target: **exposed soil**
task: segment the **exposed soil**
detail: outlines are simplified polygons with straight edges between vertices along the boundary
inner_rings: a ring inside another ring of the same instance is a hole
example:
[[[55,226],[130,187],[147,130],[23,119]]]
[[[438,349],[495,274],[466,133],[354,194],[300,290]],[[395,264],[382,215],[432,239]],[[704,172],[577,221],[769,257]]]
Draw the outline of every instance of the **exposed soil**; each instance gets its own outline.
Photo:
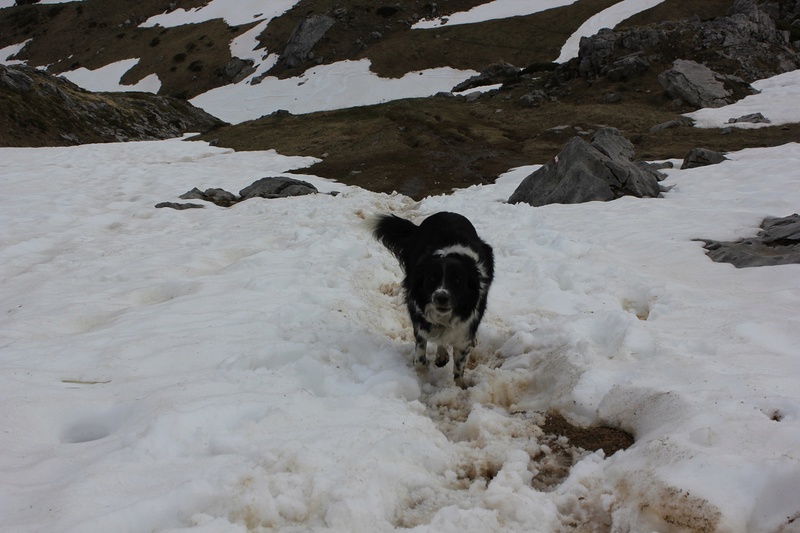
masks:
[[[552,412],[546,414],[545,422],[541,427],[545,434],[561,437],[566,437],[570,445],[589,451],[603,450],[606,456],[612,455],[618,451],[626,449],[633,444],[634,438],[628,433],[619,429],[607,426],[597,426],[585,427],[575,426],[558,413]]]

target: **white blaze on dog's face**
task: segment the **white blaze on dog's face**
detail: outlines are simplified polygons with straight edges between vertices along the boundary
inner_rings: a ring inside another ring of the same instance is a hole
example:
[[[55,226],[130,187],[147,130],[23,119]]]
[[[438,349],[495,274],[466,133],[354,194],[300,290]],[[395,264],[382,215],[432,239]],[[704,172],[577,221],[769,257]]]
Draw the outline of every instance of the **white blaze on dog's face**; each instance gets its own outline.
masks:
[[[472,301],[477,295],[477,280],[475,275],[468,267],[463,258],[449,257],[433,257],[427,271],[423,284],[423,293],[426,299],[423,307],[425,317],[429,322],[444,325],[450,324],[456,315],[460,319],[465,304],[472,308]]]

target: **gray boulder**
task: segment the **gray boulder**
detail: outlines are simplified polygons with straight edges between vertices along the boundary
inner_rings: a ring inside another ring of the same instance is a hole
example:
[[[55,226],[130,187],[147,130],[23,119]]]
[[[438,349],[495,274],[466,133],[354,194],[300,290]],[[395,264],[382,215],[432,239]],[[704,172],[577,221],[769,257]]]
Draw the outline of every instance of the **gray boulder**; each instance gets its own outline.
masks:
[[[318,191],[313,185],[304,181],[296,179],[284,177],[266,177],[258,180],[249,186],[240,191],[240,201],[255,197],[268,198],[275,198],[297,196],[317,193]]]
[[[519,77],[522,71],[520,68],[505,62],[502,61],[492,64],[484,68],[480,74],[471,77],[453,87],[452,92],[459,92],[477,87],[502,83]]]
[[[762,266],[769,266],[800,263],[800,215],[796,214],[781,218],[765,219],[761,225],[761,230],[755,238],[747,239],[731,242],[724,242],[700,239],[704,244],[707,254],[713,261],[729,263],[739,268]]]
[[[726,160],[724,154],[714,151],[702,148],[694,148],[686,155],[680,168],[685,169],[693,168],[711,165],[720,163]]]
[[[238,57],[233,57],[224,68],[222,73],[225,78],[233,83],[237,83],[256,71],[253,59],[242,59]]]
[[[324,15],[311,15],[298,23],[293,30],[288,43],[279,61],[287,68],[295,68],[301,65],[309,56],[313,47],[327,32],[335,23],[335,19]]]
[[[658,79],[667,94],[671,97],[687,103],[692,106],[702,108],[708,107],[713,108],[721,107],[733,102],[733,92],[726,88],[722,77],[707,67],[694,61],[680,60],[674,62],[671,68],[659,74]]]
[[[155,208],[171,208],[177,210],[184,210],[191,209],[204,208],[204,206],[199,204],[191,203],[164,202],[163,202],[161,202],[157,204],[156,203]]]
[[[747,114],[736,118],[730,118],[727,123],[741,123],[745,122],[750,123],[762,123],[767,124],[771,123],[771,120],[763,115],[761,112]]]
[[[221,188],[211,188],[201,191],[196,188],[194,188],[180,196],[181,199],[197,199],[207,201],[223,207],[229,207],[238,202],[238,200],[235,195]]]
[[[509,199],[509,203],[527,203],[533,206],[539,206],[554,203],[570,204],[592,201],[608,201],[627,195],[639,197],[657,197],[661,192],[658,183],[660,174],[648,166],[639,166],[632,159],[634,155],[634,146],[614,128],[601,128],[592,138],[590,143],[577,136],[570,139],[556,158],[524,179]]]

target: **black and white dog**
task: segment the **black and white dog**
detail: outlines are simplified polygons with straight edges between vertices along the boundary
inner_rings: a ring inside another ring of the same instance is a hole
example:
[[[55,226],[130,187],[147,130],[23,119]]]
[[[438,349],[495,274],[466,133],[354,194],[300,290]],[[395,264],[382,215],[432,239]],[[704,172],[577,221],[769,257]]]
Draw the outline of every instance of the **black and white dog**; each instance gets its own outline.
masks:
[[[444,367],[449,361],[448,346],[453,347],[454,377],[457,384],[463,386],[463,373],[469,354],[475,343],[476,332],[485,312],[488,292],[494,273],[494,261],[492,248],[478,236],[476,230],[467,218],[456,213],[440,212],[428,217],[418,226],[412,222],[394,215],[380,215],[373,220],[372,234],[397,257],[405,274],[403,286],[416,342],[415,365],[422,370],[428,366],[426,351],[428,341],[437,344],[436,367]]]

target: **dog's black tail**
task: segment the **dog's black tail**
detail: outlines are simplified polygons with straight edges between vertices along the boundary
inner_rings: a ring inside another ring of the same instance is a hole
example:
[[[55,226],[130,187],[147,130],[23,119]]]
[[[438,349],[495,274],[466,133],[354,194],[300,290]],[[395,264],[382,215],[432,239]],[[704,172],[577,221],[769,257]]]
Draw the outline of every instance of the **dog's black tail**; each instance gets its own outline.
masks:
[[[412,222],[394,215],[383,214],[375,216],[371,221],[372,235],[394,254],[405,270],[407,262],[406,256],[411,245],[414,241],[416,231],[419,227]]]

